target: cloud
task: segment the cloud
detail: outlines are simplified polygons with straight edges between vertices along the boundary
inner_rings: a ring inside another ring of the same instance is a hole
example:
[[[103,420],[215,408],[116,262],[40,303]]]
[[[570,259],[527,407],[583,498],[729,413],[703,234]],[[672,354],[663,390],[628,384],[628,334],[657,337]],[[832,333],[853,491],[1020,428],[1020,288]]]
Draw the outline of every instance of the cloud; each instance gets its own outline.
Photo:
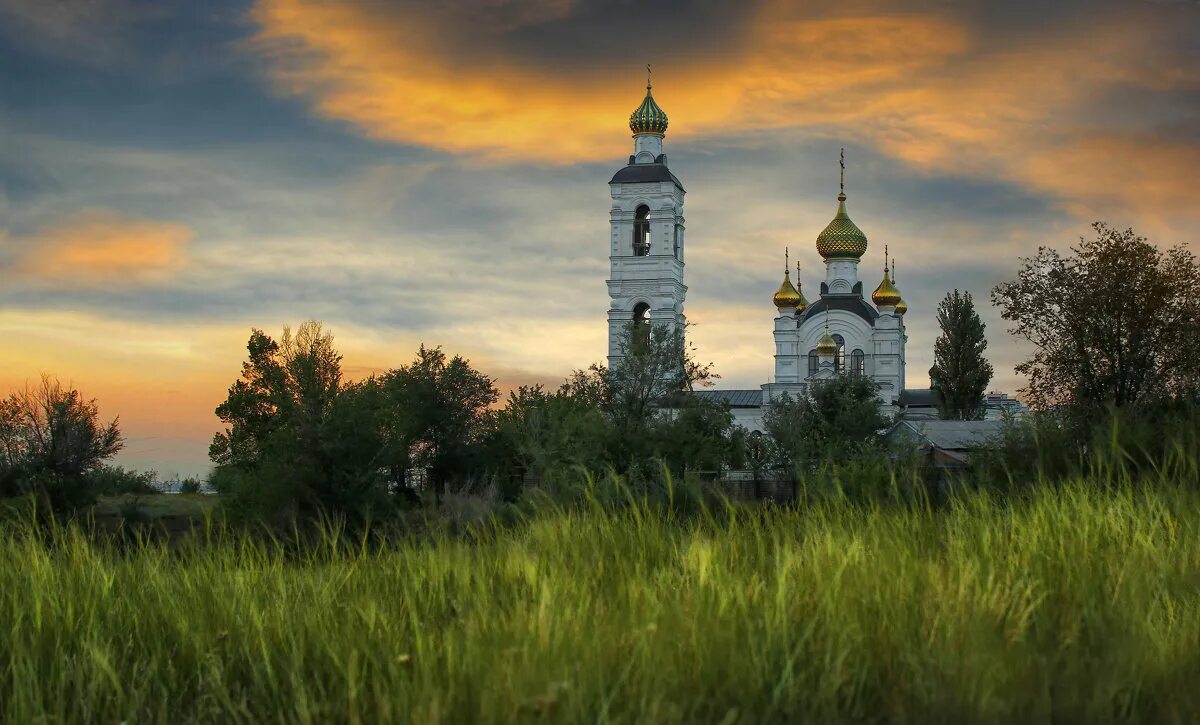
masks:
[[[0,26],[13,40],[30,44],[44,52],[102,64],[126,61],[128,56],[127,45],[132,28],[141,20],[162,14],[152,3],[135,0],[4,0],[0,5]]]
[[[489,57],[459,46],[444,50],[446,34],[456,32],[441,18],[411,7],[401,16],[368,4],[307,2],[303,0],[262,0],[250,14],[260,28],[252,46],[269,60],[269,76],[283,92],[310,97],[318,114],[347,122],[374,138],[475,154],[494,160],[563,163],[619,157],[623,149],[621,121],[638,102],[636,80],[613,73],[602,76],[593,68],[568,74],[520,61],[495,41]],[[795,124],[790,112],[807,99],[824,98],[835,107],[848,89],[897,80],[918,68],[936,63],[962,49],[963,31],[937,18],[840,18],[797,22],[774,12],[758,20],[755,52],[731,65],[711,61],[672,75],[670,61],[665,65],[673,135],[683,137],[730,128],[734,124],[761,128]],[[530,13],[513,17],[508,25],[488,26],[501,33],[545,16]],[[836,46],[821,41],[838,37]],[[834,113],[850,113],[849,106]]]
[[[6,241],[18,254],[14,267],[18,277],[53,283],[154,283],[168,281],[186,263],[185,250],[194,233],[182,224],[128,216],[106,210],[88,210],[79,212],[61,222],[26,237]]]
[[[998,178],[1035,188],[1076,210],[1101,203],[1138,212],[1155,207],[1192,214],[1187,176],[1194,169],[1195,137],[1177,139],[1178,154],[1164,148],[1164,129],[1152,127],[1157,114],[1130,118],[1119,96],[1133,88],[1163,107],[1172,105],[1180,128],[1194,126],[1200,77],[1185,70],[1200,59],[1187,39],[1199,20],[1185,8],[1096,4],[1064,6],[1042,16],[1044,27],[1003,24],[974,5],[863,3],[822,10],[781,1],[746,5],[741,19],[726,18],[728,42],[707,44],[704,53],[689,52],[677,30],[644,54],[662,59],[655,94],[672,118],[669,138],[694,143],[761,143],[760,132],[782,130],[847,140],[882,150],[919,173]],[[595,3],[552,3],[551,11],[513,12],[518,3],[453,3],[432,11],[420,6],[302,0],[258,0],[250,14],[259,31],[250,45],[267,60],[267,75],[281,92],[309,99],[316,114],[346,123],[373,139],[427,147],[493,162],[559,164],[619,158],[627,150],[621,125],[640,95],[626,54],[618,71],[613,59],[538,39],[545,34],[573,37],[580,25],[598,17]],[[678,3],[669,8],[679,18],[707,3]],[[713,30],[693,22],[683,30],[697,40]],[[483,23],[478,14],[501,14],[506,22]],[[1158,159],[1153,169],[1141,161],[1149,154]],[[633,22],[614,10],[615,24]],[[627,39],[608,34],[619,49]]]

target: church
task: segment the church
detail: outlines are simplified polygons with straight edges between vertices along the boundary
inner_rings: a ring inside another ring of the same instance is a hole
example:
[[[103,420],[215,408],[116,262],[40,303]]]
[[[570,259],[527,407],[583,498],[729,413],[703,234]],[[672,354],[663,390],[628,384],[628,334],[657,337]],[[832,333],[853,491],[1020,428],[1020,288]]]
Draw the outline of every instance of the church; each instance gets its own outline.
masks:
[[[751,431],[762,430],[762,414],[786,393],[793,398],[806,394],[809,385],[841,374],[864,375],[876,382],[882,412],[892,415],[933,404],[930,390],[905,390],[905,304],[886,259],[877,284],[867,299],[858,264],[868,248],[867,237],[849,216],[844,183],[845,162],[842,156],[840,188],[833,217],[814,242],[826,268],[816,298],[810,302],[804,294],[798,265],[794,284],[785,249],[782,282],[770,299],[777,311],[774,321],[775,379],[751,390],[705,390],[695,394],[729,402],[736,422]],[[684,325],[686,239],[683,184],[670,170],[663,144],[669,120],[655,100],[648,80],[644,99],[629,117],[634,145],[627,164],[611,178],[609,311],[608,366],[620,365],[621,339],[630,321],[675,327]]]

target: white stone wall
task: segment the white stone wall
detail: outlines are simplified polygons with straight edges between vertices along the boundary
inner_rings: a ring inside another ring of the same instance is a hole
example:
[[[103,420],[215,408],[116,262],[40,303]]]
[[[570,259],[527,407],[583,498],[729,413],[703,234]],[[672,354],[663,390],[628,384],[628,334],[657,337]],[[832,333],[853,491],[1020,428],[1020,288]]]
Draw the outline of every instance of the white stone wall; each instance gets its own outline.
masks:
[[[763,408],[732,408],[731,412],[733,416],[734,423],[744,428],[748,431],[758,431],[765,434],[762,421]]]
[[[635,307],[642,303],[649,305],[651,323],[672,326],[685,325],[684,306],[687,290],[684,279],[685,221],[683,214],[684,192],[670,181],[654,182],[609,184],[612,203],[610,214],[610,274],[607,284],[610,297],[608,356],[609,367],[619,363],[620,342],[625,326],[632,320]],[[650,245],[648,256],[635,256],[633,246],[633,234],[637,208],[643,205],[649,207]],[[649,150],[661,153],[661,136],[642,134],[635,137],[635,154]]]
[[[873,325],[855,313],[843,310],[830,310],[807,319],[798,329],[792,311],[783,311],[775,318],[775,382],[763,388],[767,391],[766,403],[783,391],[804,390],[802,383],[809,381],[808,354],[815,349],[828,324],[830,334],[844,338],[845,365],[848,370],[853,363],[853,352],[857,349],[863,351],[865,374],[878,384],[881,405],[890,406],[903,388],[905,336],[902,317],[895,314],[892,307],[878,309],[880,315]],[[827,377],[819,371],[817,378]]]
[[[634,136],[634,153],[636,163],[649,163],[653,162],[655,158],[663,153],[663,136],[658,134],[639,134]]]
[[[852,259],[831,259],[826,261],[826,284],[830,294],[850,294],[859,279],[857,274],[858,260]]]

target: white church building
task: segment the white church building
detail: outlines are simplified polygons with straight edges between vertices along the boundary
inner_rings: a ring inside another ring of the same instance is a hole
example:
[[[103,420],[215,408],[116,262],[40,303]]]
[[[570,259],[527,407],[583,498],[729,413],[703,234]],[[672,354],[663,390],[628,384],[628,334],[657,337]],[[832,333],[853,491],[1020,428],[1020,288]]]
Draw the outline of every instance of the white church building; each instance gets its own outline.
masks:
[[[865,375],[875,382],[884,413],[900,413],[909,407],[928,407],[932,401],[931,390],[905,390],[905,305],[886,260],[877,285],[866,298],[858,264],[868,248],[867,236],[849,217],[846,204],[843,157],[841,187],[834,216],[814,242],[826,268],[817,298],[809,302],[801,291],[798,265],[796,284],[791,281],[786,252],[782,283],[771,299],[778,312],[774,322],[775,379],[753,390],[698,390],[697,395],[729,401],[736,421],[749,430],[761,430],[763,412],[786,393],[793,397],[805,395],[810,384],[841,374]],[[669,119],[653,98],[649,81],[645,98],[629,118],[634,144],[626,166],[617,171],[609,183],[611,195],[608,366],[620,365],[621,340],[630,321],[672,326],[685,325],[685,251],[684,185],[669,169],[663,143]]]

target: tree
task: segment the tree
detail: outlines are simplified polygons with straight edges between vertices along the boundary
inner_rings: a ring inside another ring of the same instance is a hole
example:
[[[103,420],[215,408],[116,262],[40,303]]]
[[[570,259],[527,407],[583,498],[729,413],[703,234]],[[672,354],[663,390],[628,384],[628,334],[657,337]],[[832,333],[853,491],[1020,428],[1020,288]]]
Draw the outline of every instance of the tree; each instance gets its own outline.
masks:
[[[300,449],[312,450],[321,423],[341,388],[340,356],[333,347],[333,338],[316,320],[302,323],[295,335],[285,326],[281,343],[277,343],[262,331],[254,328],[247,345],[248,359],[242,366],[242,376],[229,389],[227,399],[215,409],[216,416],[231,427],[216,434],[210,446],[210,458],[219,465],[252,465],[260,461],[272,445],[280,442],[281,434],[296,439]]]
[[[363,519],[378,515],[386,506],[388,448],[381,434],[384,400],[376,379],[350,384],[342,381],[340,359],[331,336],[317,321],[307,321],[293,334],[287,327],[279,344],[260,330],[253,330],[247,346],[249,355],[240,378],[230,387],[227,399],[216,408],[216,415],[229,426],[214,436],[209,456],[217,465],[211,479],[215,487],[233,504],[230,508],[268,517],[336,513]]]
[[[652,427],[651,434],[656,455],[678,476],[689,470],[700,471],[718,471],[740,452],[735,439],[735,426],[728,402],[710,400],[689,396],[682,401],[679,407]]]
[[[1032,407],[1043,410],[1062,407],[1090,419],[1112,405],[1118,409],[1196,394],[1200,381],[1200,269],[1194,256],[1180,245],[1163,252],[1130,229],[1118,231],[1101,222],[1094,223],[1095,239],[1083,239],[1066,255],[1042,246],[1034,257],[1022,259],[1017,279],[997,285],[992,292],[993,303],[1003,308],[1002,316],[1016,324],[1009,330],[1034,344],[1033,356],[1016,366],[1016,372],[1028,375],[1029,383],[1024,390]]]
[[[387,372],[380,381],[394,417],[389,419],[389,438],[393,440],[397,456],[412,464],[428,466],[434,486],[439,486],[451,480],[464,477],[484,463],[476,458],[489,418],[488,410],[500,397],[492,379],[471,367],[470,362],[459,356],[448,358],[440,347],[427,348],[423,344],[412,364]]]
[[[843,375],[810,385],[807,395],[793,399],[786,394],[769,408],[763,419],[764,427],[772,441],[780,464],[789,467],[822,459],[844,458],[855,455],[877,442],[879,431],[887,426],[888,421],[880,412],[875,383],[868,378],[856,375]]]
[[[657,324],[652,326],[634,322],[627,327],[619,343],[620,364],[603,372],[605,385],[603,397],[616,424],[635,430],[645,427],[656,410],[679,406],[686,393],[698,386],[709,386],[718,376],[713,373],[711,364],[699,364],[694,358],[694,348],[685,342],[684,330]]]
[[[591,385],[581,387],[573,384],[581,379],[577,372],[555,392],[549,394],[540,386],[523,386],[510,393],[506,407],[496,414],[496,428],[503,440],[501,447],[511,457],[515,474],[530,474],[536,479],[568,474],[571,469],[579,467],[592,471],[601,471],[607,466],[610,425],[595,395],[596,389]]]
[[[61,511],[73,509],[91,502],[97,493],[93,478],[104,462],[120,451],[125,445],[116,418],[107,424],[100,422],[96,400],[85,400],[78,390],[65,388],[55,378],[43,376],[40,385],[12,393],[0,403],[0,495],[20,495],[32,493],[44,499],[53,510]]]
[[[992,366],[983,355],[988,345],[984,334],[985,327],[975,310],[971,294],[956,289],[946,295],[939,306],[938,321],[942,331],[935,343],[934,352],[934,365],[930,372],[938,397],[939,411],[943,419],[980,420],[985,412],[984,394],[993,374]]]

